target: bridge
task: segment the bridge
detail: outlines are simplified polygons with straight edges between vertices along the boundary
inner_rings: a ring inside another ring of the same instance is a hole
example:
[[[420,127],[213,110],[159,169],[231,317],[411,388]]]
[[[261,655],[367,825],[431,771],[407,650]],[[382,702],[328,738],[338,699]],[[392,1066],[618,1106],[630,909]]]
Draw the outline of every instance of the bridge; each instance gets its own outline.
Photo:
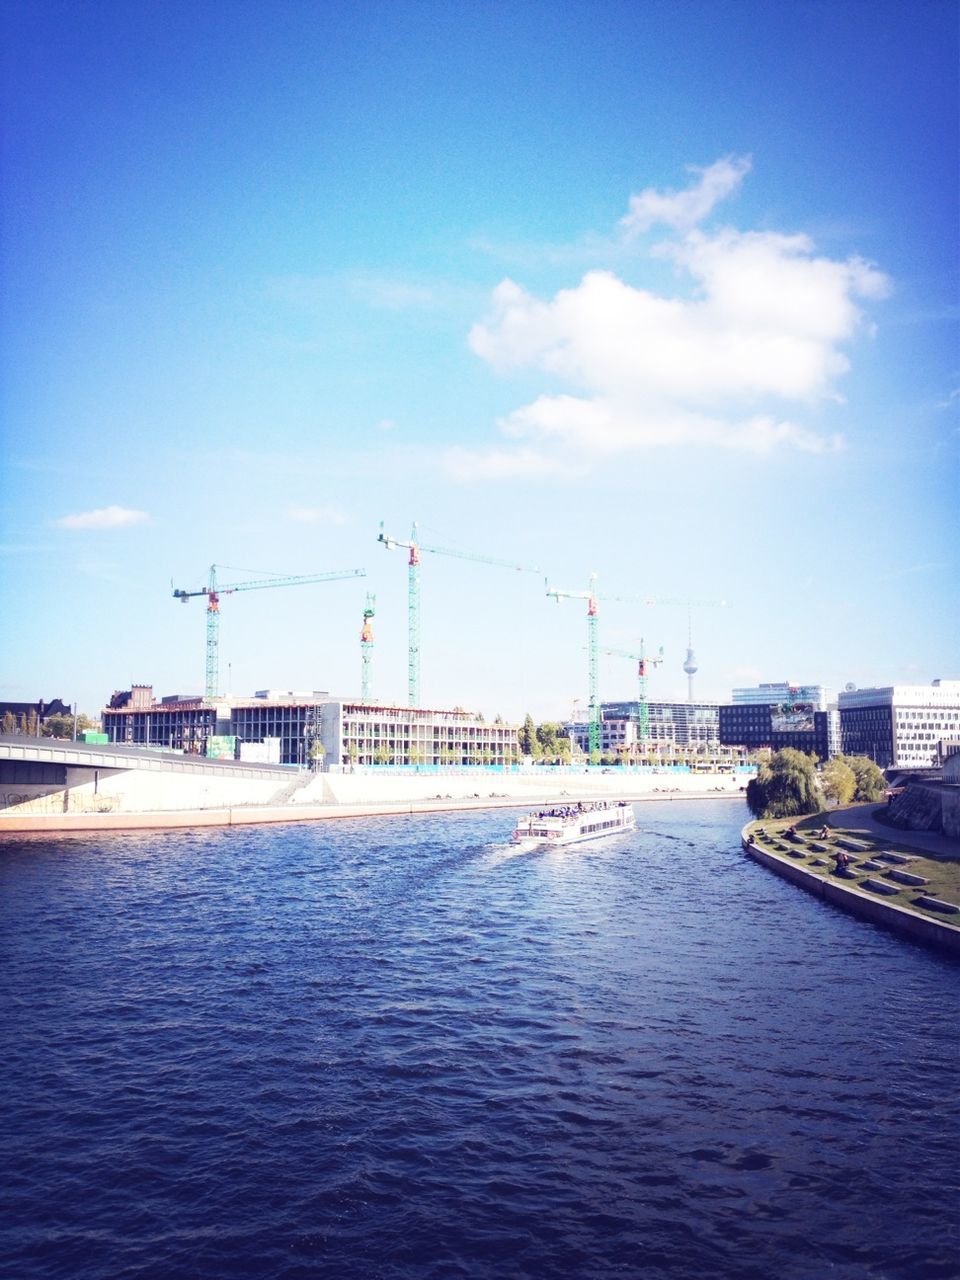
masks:
[[[289,766],[243,761],[212,759],[163,750],[149,749],[119,744],[92,744],[46,737],[31,737],[24,735],[0,735],[0,766],[7,762],[31,765],[51,765],[94,770],[146,771],[156,773],[202,774],[208,777],[255,778],[290,778],[292,771]]]

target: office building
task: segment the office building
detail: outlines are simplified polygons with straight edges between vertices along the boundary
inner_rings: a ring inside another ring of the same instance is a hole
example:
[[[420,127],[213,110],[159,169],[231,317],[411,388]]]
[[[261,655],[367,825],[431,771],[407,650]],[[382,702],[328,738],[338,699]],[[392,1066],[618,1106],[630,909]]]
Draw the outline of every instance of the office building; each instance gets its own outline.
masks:
[[[938,680],[929,685],[902,685],[861,689],[849,688],[838,695],[838,708],[842,749],[845,754],[867,755],[883,768],[927,768],[938,765],[960,739],[960,680]]]
[[[840,749],[837,713],[827,708],[827,690],[821,685],[804,685],[780,682],[733,690],[733,702],[719,707],[719,734],[721,743],[727,746],[742,746],[751,750],[792,748],[826,760]]]

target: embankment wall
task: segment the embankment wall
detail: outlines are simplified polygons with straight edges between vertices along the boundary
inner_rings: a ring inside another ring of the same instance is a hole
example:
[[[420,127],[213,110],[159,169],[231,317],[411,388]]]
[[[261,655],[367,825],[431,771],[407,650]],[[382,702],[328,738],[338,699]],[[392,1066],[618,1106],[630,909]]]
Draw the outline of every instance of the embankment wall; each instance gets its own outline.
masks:
[[[77,768],[67,767],[65,785],[17,782],[5,784],[0,796],[0,816],[58,815],[67,813],[100,814],[216,808],[255,804],[270,804],[288,779],[219,776],[208,773],[186,771],[171,773],[142,770]]]
[[[863,919],[886,926],[901,934],[960,955],[960,928],[923,917],[894,904],[881,901],[862,889],[832,881],[785,859],[774,853],[749,844],[746,828],[741,837],[743,847],[750,857],[782,878],[802,887],[806,891]]]
[[[456,808],[508,807],[547,804],[568,798],[613,797],[637,800],[670,800],[688,797],[742,798],[740,775],[657,774],[653,770],[586,773],[546,768],[519,774],[500,774],[466,770],[426,775],[397,775],[362,772],[347,775],[295,773],[263,778],[216,776],[204,772],[175,774],[144,771],[68,769],[67,787],[21,786],[12,803],[0,809],[0,834],[9,833],[231,825],[434,811]]]

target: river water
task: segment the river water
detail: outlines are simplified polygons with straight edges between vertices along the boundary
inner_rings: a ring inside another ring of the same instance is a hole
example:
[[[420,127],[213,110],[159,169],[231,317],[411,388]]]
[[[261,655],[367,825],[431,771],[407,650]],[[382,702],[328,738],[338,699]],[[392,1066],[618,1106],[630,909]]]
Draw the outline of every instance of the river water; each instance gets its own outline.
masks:
[[[0,844],[0,936],[3,952],[0,1272],[6,1277],[396,1280],[507,1280],[528,1277],[757,1278],[955,1277],[958,1273],[957,963],[822,904],[743,857],[737,835],[747,812],[737,800],[639,804],[637,831],[564,852],[514,853],[507,844],[513,810],[184,833],[143,833]]]

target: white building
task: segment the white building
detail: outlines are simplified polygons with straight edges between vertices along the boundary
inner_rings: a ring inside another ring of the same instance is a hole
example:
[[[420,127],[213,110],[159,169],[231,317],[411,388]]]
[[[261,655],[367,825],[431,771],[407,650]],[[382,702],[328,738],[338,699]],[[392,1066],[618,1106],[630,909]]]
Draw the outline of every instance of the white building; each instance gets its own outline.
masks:
[[[838,698],[842,749],[846,754],[867,755],[882,767],[930,767],[940,764],[946,753],[945,748],[960,741],[960,680],[936,680],[930,685],[904,685],[842,691]]]
[[[520,760],[518,726],[496,721],[488,724],[481,716],[460,709],[446,710],[362,704],[354,701],[332,700],[321,707],[321,736],[327,767],[337,768],[376,764],[404,764],[441,766],[512,765]]]
[[[218,737],[249,758],[252,744],[260,744],[282,763],[304,767],[322,758],[325,768],[334,770],[357,765],[512,765],[520,760],[518,726],[497,721],[489,724],[482,717],[459,708],[443,710],[365,704],[332,696],[328,692],[260,690],[251,698],[208,698],[174,695],[155,701],[152,686],[134,686],[132,690],[116,692],[102,716],[110,742],[165,748],[207,756]]]

